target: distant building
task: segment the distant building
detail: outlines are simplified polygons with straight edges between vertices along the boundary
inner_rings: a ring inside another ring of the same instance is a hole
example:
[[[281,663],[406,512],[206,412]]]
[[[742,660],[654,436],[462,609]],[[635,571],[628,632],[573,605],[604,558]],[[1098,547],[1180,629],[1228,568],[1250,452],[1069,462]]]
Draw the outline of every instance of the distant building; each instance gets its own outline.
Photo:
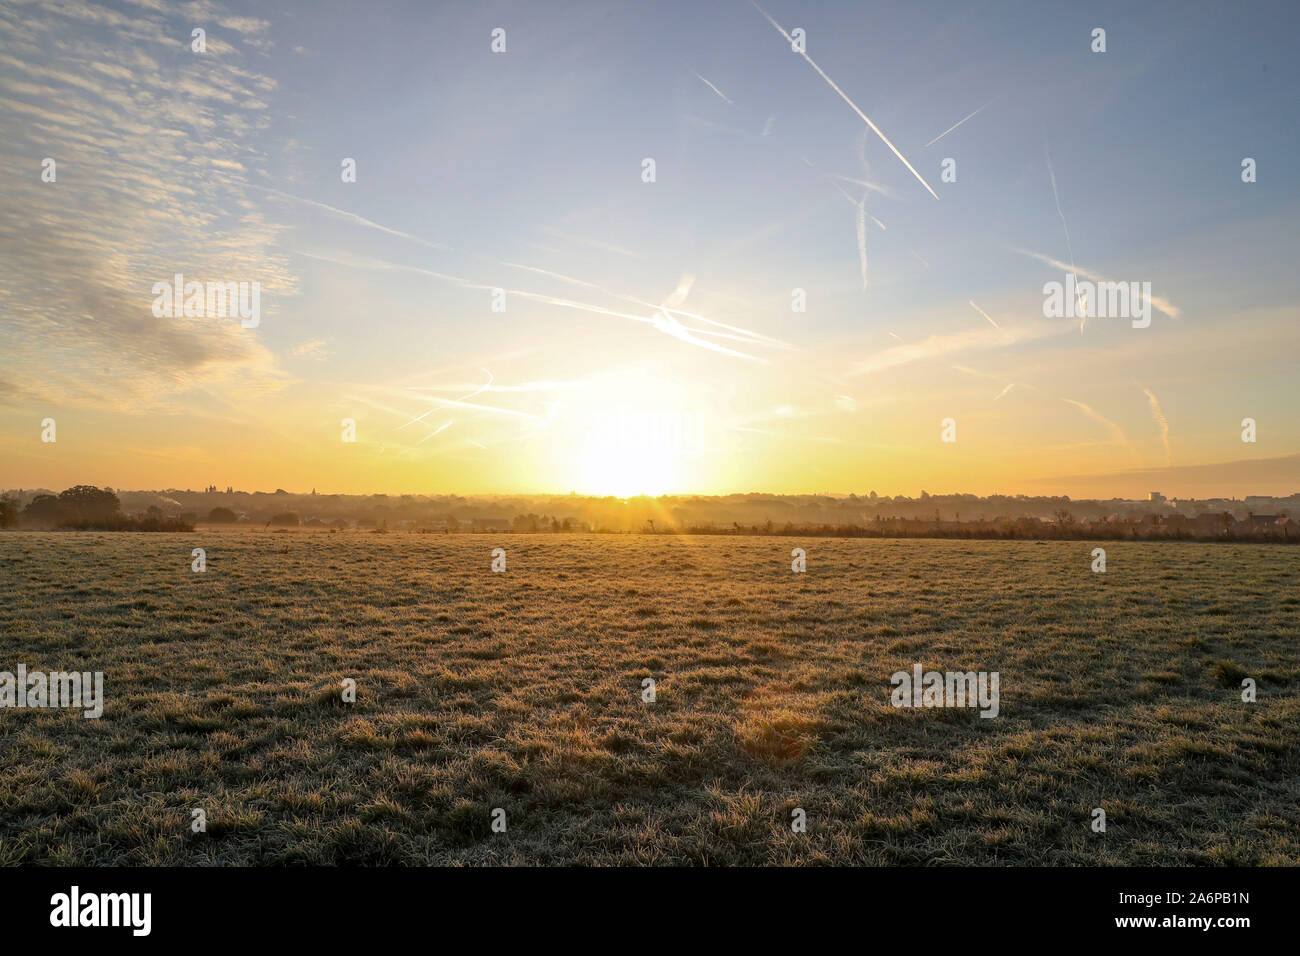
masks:
[[[1149,493],[1149,503],[1156,505],[1161,505],[1166,503],[1167,498],[1156,490]]]

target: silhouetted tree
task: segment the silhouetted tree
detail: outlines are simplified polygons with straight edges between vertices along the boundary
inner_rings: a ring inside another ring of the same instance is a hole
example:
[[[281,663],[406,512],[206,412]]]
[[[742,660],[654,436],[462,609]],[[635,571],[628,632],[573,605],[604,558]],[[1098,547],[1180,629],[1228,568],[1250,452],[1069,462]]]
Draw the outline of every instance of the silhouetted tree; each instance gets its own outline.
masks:
[[[120,513],[120,501],[112,492],[87,485],[78,485],[61,492],[58,498],[67,518],[74,520],[91,520],[111,518]]]
[[[39,526],[52,526],[56,525],[67,516],[65,508],[58,496],[47,494],[39,494],[34,497],[22,511],[22,520],[24,524]]]

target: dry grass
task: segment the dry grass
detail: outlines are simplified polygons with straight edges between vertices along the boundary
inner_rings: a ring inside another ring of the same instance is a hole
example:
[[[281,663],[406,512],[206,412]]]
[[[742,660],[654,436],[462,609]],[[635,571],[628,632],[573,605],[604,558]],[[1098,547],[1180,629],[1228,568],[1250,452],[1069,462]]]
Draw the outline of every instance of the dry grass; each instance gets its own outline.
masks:
[[[1289,548],[1161,542],[1107,545],[1109,572],[1090,573],[1092,543],[571,536],[462,536],[201,532],[193,534],[0,533],[0,668],[105,670],[107,709],[98,722],[63,712],[0,710],[0,863],[93,864],[337,863],[864,864],[1300,864],[1300,571]],[[972,710],[898,710],[889,706],[889,675],[918,662],[935,669],[999,671],[1002,716],[988,721]],[[808,548],[808,573],[790,573],[791,547]],[[1258,680],[1259,702],[1240,701],[1240,677]],[[508,572],[490,572],[492,547],[508,548]],[[194,546],[208,549],[206,574],[188,570]],[[1108,833],[1089,831],[1094,806],[1107,809]],[[190,833],[191,809],[207,811],[208,832]],[[790,832],[791,810],[807,810],[808,833]],[[357,703],[340,701],[342,679],[357,680]],[[492,808],[506,809],[508,832],[491,831]],[[640,700],[645,677],[657,681],[657,702]]]

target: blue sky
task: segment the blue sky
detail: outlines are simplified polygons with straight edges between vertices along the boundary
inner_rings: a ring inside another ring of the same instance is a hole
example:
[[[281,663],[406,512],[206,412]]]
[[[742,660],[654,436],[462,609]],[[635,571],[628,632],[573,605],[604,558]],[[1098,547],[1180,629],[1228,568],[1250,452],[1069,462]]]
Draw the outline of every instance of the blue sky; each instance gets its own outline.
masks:
[[[8,169],[0,267],[0,438],[13,456],[11,485],[94,479],[117,486],[224,483],[400,491],[862,491],[1140,493],[1151,480],[1176,493],[1287,492],[1300,488],[1295,304],[1297,78],[1294,5],[999,3],[957,12],[950,3],[762,3],[784,31],[805,30],[808,54],[854,105],[850,105],[748,0],[699,3],[460,3],[284,4],[13,2],[0,2],[0,156]],[[1054,260],[1112,280],[1150,282],[1158,309],[1149,329],[1100,318],[1083,329],[1042,315],[1042,283],[1064,278]],[[178,272],[210,281],[261,281],[261,326],[153,319],[149,286]],[[611,410],[707,418],[709,446],[601,463],[592,420]],[[62,419],[59,449],[33,444],[46,414]],[[936,200],[853,108],[868,116],[935,192]],[[340,418],[359,422],[357,448],[340,448]],[[1259,463],[1259,485],[1241,489],[1238,461]],[[958,420],[958,442],[940,446],[939,420]],[[1244,416],[1261,422],[1258,443],[1239,441]],[[59,159],[57,184],[39,180],[44,156]],[[1257,160],[1258,182],[1241,182],[1242,157]],[[508,289],[504,314],[488,308],[492,288]],[[339,180],[343,157],[357,160],[357,182]],[[208,50],[190,50],[192,27],[207,29]],[[792,289],[806,290],[807,312],[791,312]],[[489,50],[496,27],[506,30],[506,53]],[[643,158],[656,160],[656,182],[641,181]],[[941,182],[940,163],[955,160],[956,182]],[[1106,30],[1106,53],[1090,50],[1096,27]],[[1223,489],[1202,467],[1225,462]]]

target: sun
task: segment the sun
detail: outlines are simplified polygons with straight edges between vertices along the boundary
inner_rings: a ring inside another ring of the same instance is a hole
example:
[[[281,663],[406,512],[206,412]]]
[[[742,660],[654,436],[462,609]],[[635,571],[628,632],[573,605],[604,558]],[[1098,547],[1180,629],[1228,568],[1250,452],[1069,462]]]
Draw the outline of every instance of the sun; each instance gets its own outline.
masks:
[[[625,446],[607,447],[595,446],[585,450],[578,462],[576,483],[580,492],[585,494],[625,498],[640,495],[656,496],[666,493],[677,486],[679,474],[677,456],[671,451],[660,449],[633,450]]]

